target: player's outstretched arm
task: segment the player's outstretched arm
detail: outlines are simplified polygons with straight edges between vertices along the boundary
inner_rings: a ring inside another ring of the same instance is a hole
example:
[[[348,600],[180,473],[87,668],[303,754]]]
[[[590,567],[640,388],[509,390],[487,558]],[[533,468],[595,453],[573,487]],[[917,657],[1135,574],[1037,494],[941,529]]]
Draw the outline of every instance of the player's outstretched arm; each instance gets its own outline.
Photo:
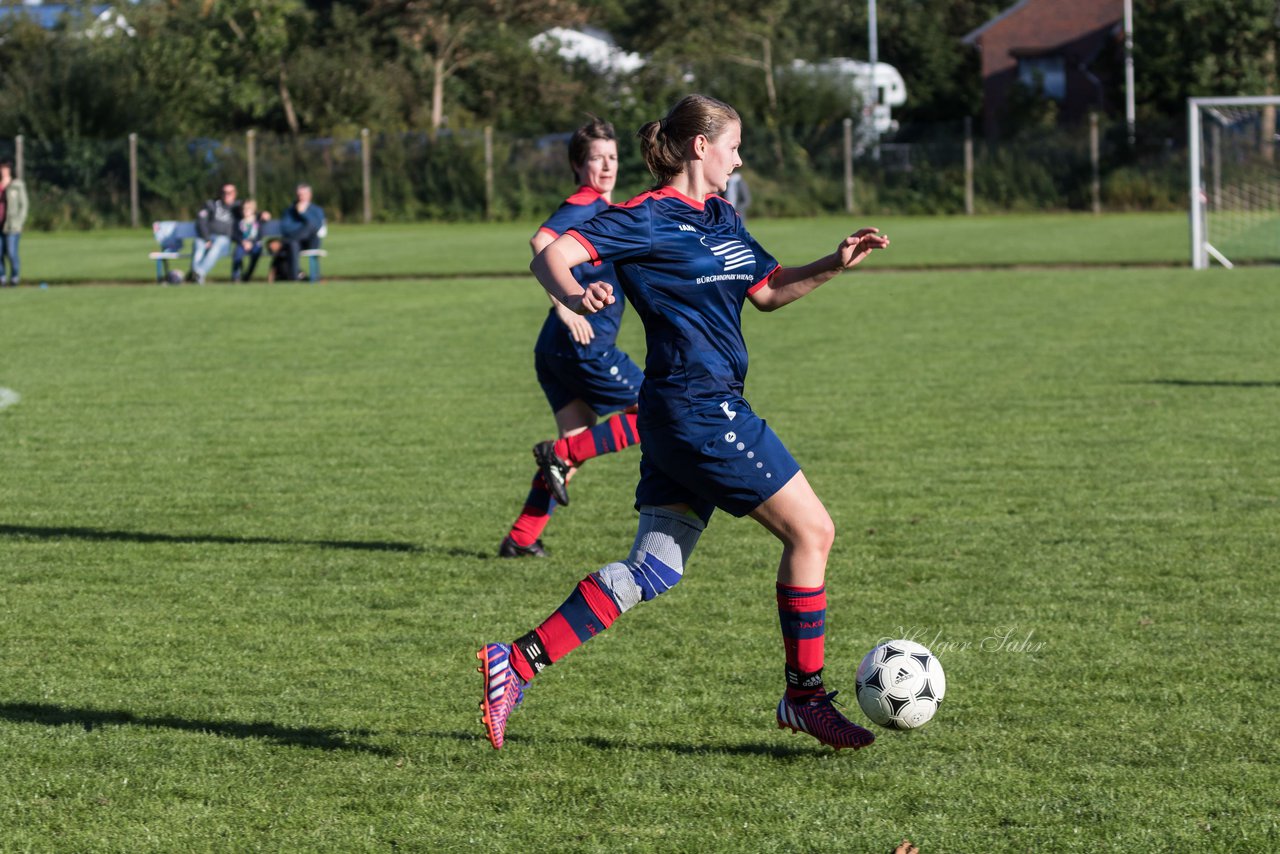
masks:
[[[809,293],[838,274],[856,266],[874,251],[889,246],[889,239],[873,227],[861,229],[843,240],[833,253],[801,267],[779,269],[764,286],[748,297],[759,310],[771,311],[793,302]]]
[[[589,314],[597,312],[615,301],[610,283],[593,282],[584,290],[574,278],[571,271],[573,267],[591,260],[585,248],[571,237],[561,236],[540,252],[532,261],[530,269],[549,295],[577,314]]]

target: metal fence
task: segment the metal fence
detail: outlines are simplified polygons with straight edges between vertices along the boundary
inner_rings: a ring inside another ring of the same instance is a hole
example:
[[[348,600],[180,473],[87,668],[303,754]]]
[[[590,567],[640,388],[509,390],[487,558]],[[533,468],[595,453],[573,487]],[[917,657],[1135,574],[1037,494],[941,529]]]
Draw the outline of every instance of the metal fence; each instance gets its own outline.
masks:
[[[562,198],[572,179],[565,158],[566,133],[526,139],[488,129],[440,134],[363,132],[351,138],[294,138],[252,133],[229,138],[157,140],[136,137],[114,140],[0,140],[0,158],[13,159],[33,201],[29,229],[49,229],[144,226],[157,219],[189,219],[221,183],[231,182],[269,211],[287,206],[298,183],[308,182],[333,222],[532,219],[542,216]],[[750,183],[755,215],[804,215],[826,212],[952,214],[1042,210],[1158,210],[1185,207],[1185,147],[1163,140],[1138,149],[1128,146],[1122,128],[1097,124],[1076,129],[1051,129],[1000,142],[974,138],[967,123],[904,126],[865,151],[854,151],[850,124],[836,120],[820,127],[773,135],[759,128],[744,139],[745,175]],[[631,138],[622,138],[622,192],[643,190],[648,177]]]

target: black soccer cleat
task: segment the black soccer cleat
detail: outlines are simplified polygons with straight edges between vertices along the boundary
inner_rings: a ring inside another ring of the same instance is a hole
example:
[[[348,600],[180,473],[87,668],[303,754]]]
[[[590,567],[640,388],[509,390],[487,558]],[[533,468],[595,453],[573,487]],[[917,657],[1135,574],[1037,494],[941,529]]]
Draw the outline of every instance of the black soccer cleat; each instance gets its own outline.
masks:
[[[528,546],[520,546],[513,541],[510,534],[503,539],[498,552],[498,558],[519,558],[526,557],[544,558],[549,555],[544,548],[540,538]]]
[[[533,454],[542,475],[545,484],[558,504],[567,506],[569,502],[567,491],[567,479],[572,466],[556,454],[554,448],[554,441],[548,440],[535,445],[533,449]]]

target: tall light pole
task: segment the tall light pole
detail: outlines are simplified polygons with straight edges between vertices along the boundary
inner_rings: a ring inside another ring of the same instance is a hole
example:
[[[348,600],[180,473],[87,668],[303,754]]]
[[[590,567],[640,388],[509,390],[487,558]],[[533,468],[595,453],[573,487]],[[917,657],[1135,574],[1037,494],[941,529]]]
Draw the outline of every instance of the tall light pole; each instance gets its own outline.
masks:
[[[1133,35],[1133,11],[1132,0],[1124,0],[1124,55],[1126,98],[1126,118],[1128,142],[1130,147],[1134,146],[1136,139],[1135,99],[1134,88]]]
[[[877,161],[880,153],[879,142],[879,133],[876,127],[876,116],[875,109],[879,101],[879,90],[876,79],[876,70],[878,62],[877,0],[868,0],[868,30],[870,74],[863,109],[864,121],[869,119],[871,124],[870,131],[875,141],[873,149],[873,155]]]
[[[877,6],[876,0],[868,0],[868,29],[869,51],[869,62],[874,66],[878,60]]]

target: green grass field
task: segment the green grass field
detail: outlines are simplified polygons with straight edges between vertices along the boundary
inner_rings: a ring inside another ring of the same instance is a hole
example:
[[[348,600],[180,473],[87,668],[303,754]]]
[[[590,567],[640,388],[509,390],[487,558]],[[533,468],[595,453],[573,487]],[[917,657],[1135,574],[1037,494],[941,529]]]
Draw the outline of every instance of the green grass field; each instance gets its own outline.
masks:
[[[888,851],[906,835],[926,854],[945,852],[1270,851],[1280,849],[1276,715],[1279,706],[1280,414],[1280,295],[1273,270],[1102,269],[907,271],[841,278],[781,313],[745,313],[753,364],[747,394],[800,459],[840,530],[829,568],[828,684],[851,694],[856,663],[880,639],[908,634],[937,649],[949,675],[948,701],[920,733],[884,733],[869,751],[835,754],[773,725],[783,669],[772,583],[779,547],[753,522],[716,515],[682,583],[539,677],[496,754],[478,726],[475,648],[529,630],[587,573],[622,556],[633,538],[637,451],[592,461],[546,532],[551,559],[510,563],[491,557],[533,475],[528,449],[554,426],[532,375],[531,348],[547,299],[521,277],[327,283],[317,287],[50,287],[0,291],[0,386],[21,395],[0,417],[0,852],[413,851]],[[1066,257],[1062,246],[1025,248],[957,221],[894,222],[892,260]],[[423,228],[437,273],[523,264],[523,229]],[[1130,235],[1102,253],[1117,263],[1161,250]],[[783,223],[759,229],[824,246],[838,238]],[[635,316],[624,323],[623,347],[644,353]],[[930,246],[901,236],[937,232]]]
[[[844,229],[867,223],[881,227],[895,242],[897,250],[878,263],[882,267],[926,267],[1046,265],[1179,265],[1189,263],[1188,232],[1185,214],[1163,214],[1002,216],[914,218],[892,217],[838,217],[752,221],[752,232],[785,263],[803,263],[829,251]],[[537,222],[490,224],[333,225],[324,244],[330,254],[322,266],[326,276],[339,279],[373,279],[523,274],[529,265],[529,241]],[[25,234],[22,242],[23,276],[28,284],[78,282],[154,282],[154,265],[146,254],[156,248],[149,229]],[[216,281],[230,278],[230,260],[223,260],[213,271]]]

